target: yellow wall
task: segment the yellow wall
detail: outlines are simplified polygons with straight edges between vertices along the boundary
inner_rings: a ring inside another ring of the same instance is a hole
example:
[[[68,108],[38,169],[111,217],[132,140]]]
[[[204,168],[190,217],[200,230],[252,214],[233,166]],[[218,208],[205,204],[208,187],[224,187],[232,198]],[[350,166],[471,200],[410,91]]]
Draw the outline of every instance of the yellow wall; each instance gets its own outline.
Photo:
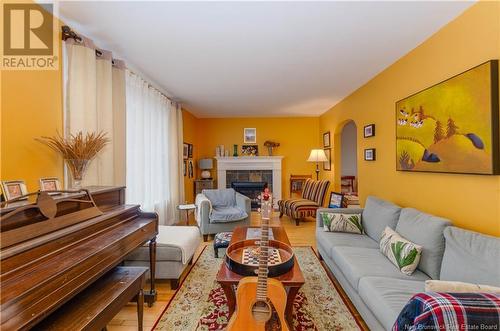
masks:
[[[35,137],[56,135],[56,131],[62,132],[62,86],[61,61],[59,61],[59,70],[35,70],[31,71],[23,70],[16,71],[2,70],[1,77],[1,157],[0,176],[1,180],[13,180],[22,179],[26,181],[28,192],[39,190],[38,180],[42,177],[58,177],[62,182],[63,178],[63,161],[57,154],[44,145],[34,140]]]
[[[193,144],[194,173],[194,177],[190,178],[186,175],[184,179],[185,201],[190,202],[194,202],[194,180],[198,177],[197,170],[197,162],[199,153],[199,149],[197,137],[198,119],[184,108],[182,112],[183,116],[183,130],[184,142]]]
[[[337,171],[323,176],[332,179],[336,175],[335,188],[339,187],[339,159],[340,143],[338,135],[343,124],[347,119],[354,119],[358,129],[358,162],[359,190],[362,202],[369,195],[375,195],[395,202],[403,206],[411,206],[427,212],[449,218],[458,226],[493,235],[500,235],[500,176],[491,176],[396,172],[394,111],[396,101],[486,61],[500,58],[500,2],[479,2],[423,43],[320,117],[320,131],[334,131],[335,164]],[[363,161],[362,151],[366,148],[377,148],[377,160],[373,162]],[[376,137],[364,139],[362,135],[363,125],[376,123]]]
[[[240,155],[243,142],[243,128],[257,128],[257,143],[259,147],[259,155],[268,155],[267,147],[262,146],[266,140],[271,140],[282,144],[274,150],[273,154],[285,156],[282,162],[282,195],[287,198],[289,194],[289,179],[291,174],[300,175],[309,174],[314,175],[315,164],[306,162],[310,150],[319,146],[320,140],[318,136],[319,126],[319,117],[303,117],[299,118],[228,118],[198,119],[198,141],[200,157],[214,157],[216,146],[223,144],[229,150],[232,157],[234,143],[238,145],[238,151]],[[211,173],[215,178],[216,172],[215,168]]]

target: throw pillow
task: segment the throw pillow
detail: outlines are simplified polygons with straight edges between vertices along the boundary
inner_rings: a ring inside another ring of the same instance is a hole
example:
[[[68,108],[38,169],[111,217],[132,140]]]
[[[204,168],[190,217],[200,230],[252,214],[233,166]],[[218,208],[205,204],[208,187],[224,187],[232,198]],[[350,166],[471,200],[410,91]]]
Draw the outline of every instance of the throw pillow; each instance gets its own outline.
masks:
[[[388,227],[386,227],[382,234],[380,242],[380,251],[395,265],[399,268],[401,272],[407,275],[411,275],[417,267],[420,260],[422,250],[422,246],[417,245],[400,236],[397,232]]]
[[[453,281],[427,280],[425,283],[425,292],[436,292],[459,293],[500,293],[500,288],[492,286]]]
[[[322,212],[321,215],[323,223],[324,231],[335,232],[341,232],[361,234],[363,233],[363,228],[361,222],[361,214],[350,214],[336,213],[332,213]]]

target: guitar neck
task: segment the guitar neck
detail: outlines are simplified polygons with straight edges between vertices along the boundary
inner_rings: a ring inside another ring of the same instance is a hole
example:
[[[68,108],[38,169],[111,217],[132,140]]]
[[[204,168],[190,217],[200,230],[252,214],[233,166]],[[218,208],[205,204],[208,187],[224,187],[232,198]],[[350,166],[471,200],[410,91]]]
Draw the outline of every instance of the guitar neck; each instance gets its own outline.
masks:
[[[261,229],[260,250],[259,261],[258,274],[257,297],[258,300],[266,300],[267,296],[267,286],[268,270],[269,248],[269,220],[272,213],[272,199],[270,195],[268,200],[261,199]]]

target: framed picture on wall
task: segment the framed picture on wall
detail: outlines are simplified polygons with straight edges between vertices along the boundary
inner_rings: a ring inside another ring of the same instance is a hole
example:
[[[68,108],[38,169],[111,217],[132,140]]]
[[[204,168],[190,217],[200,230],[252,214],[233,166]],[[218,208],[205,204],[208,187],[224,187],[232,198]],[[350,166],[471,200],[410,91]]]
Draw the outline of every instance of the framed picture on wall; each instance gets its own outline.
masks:
[[[331,148],[325,148],[324,151],[326,156],[328,160],[328,161],[323,162],[323,170],[327,171],[331,171]]]
[[[27,194],[27,188],[25,184],[24,180],[14,180],[10,181],[2,181],[1,184],[2,190],[5,200],[11,200]]]
[[[189,144],[187,143],[183,143],[183,159],[186,160],[188,159],[189,151]]]
[[[499,143],[500,139],[499,98],[499,60],[491,60],[456,75],[396,102],[395,117],[396,137],[396,170],[412,172],[430,172],[467,174],[500,175],[500,152]]]
[[[366,138],[375,136],[375,124],[371,124],[364,126],[364,138]]]
[[[183,176],[186,176],[187,174],[187,160],[184,160],[183,163]]]
[[[371,148],[369,149],[365,149],[364,152],[364,160],[367,161],[375,161],[376,159],[376,150],[375,148]]]
[[[324,148],[328,148],[331,147],[330,132],[330,131],[323,133],[323,146]]]
[[[188,142],[188,158],[193,158],[193,144],[189,144]]]
[[[193,178],[194,176],[194,170],[193,161],[190,159],[188,162],[188,176],[189,178]]]
[[[244,143],[247,144],[256,143],[256,128],[244,128]]]

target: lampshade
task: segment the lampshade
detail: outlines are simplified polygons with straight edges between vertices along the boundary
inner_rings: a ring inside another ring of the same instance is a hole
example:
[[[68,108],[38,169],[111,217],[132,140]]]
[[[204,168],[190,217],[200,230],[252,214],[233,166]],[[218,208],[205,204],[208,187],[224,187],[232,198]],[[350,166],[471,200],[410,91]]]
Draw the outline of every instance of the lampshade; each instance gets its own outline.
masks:
[[[328,160],[325,153],[323,149],[312,149],[310,153],[309,158],[306,160],[309,162],[327,162]]]
[[[198,161],[198,165],[200,169],[204,170],[208,169],[212,169],[213,167],[213,160],[210,158],[206,158],[208,159],[201,159]]]

